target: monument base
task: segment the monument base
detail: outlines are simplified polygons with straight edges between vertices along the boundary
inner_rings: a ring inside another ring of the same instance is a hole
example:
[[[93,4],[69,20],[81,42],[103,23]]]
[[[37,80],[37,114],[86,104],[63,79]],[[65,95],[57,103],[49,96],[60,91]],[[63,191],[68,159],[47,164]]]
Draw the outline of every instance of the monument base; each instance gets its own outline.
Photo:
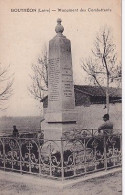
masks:
[[[62,139],[64,133],[72,130],[77,128],[77,123],[68,122],[66,123],[59,123],[55,122],[57,123],[52,122],[54,123],[49,123],[45,121],[44,120],[41,124],[41,130],[45,131],[44,132],[44,140],[61,140],[61,137]]]
[[[47,140],[61,140],[65,132],[69,132],[75,129],[79,129],[83,128],[83,123],[82,125],[83,119],[83,112],[80,111],[80,113],[76,108],[72,111],[70,110],[62,112],[63,113],[55,113],[47,112],[47,110],[46,109],[45,116],[45,121],[44,119],[41,123],[41,130],[44,131],[44,139]],[[81,117],[81,121],[80,119]]]

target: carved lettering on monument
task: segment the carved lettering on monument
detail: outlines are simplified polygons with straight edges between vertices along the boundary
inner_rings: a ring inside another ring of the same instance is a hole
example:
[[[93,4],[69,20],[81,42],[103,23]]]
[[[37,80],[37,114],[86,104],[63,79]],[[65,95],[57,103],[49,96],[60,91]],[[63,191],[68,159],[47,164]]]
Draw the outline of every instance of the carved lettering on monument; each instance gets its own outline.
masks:
[[[62,77],[63,89],[64,97],[68,98],[72,97],[73,93],[72,91],[73,87],[73,86],[72,82],[73,84],[72,72],[71,68],[68,68],[66,67],[62,69]]]
[[[59,58],[54,58],[56,59],[50,59],[49,62],[50,66],[49,67],[49,83],[50,87],[49,89],[50,93],[49,97],[49,101],[58,101],[59,99],[59,81],[60,75],[59,77],[60,73],[59,60]]]

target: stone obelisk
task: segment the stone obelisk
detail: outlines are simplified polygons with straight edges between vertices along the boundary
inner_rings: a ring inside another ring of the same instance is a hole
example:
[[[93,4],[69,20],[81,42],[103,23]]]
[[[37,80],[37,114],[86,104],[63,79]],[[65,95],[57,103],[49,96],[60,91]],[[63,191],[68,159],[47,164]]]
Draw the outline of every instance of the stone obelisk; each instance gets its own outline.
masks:
[[[48,77],[48,108],[45,115],[45,124],[43,128],[44,130],[44,138],[47,139],[61,139],[62,136],[64,132],[72,130],[76,125],[77,121],[77,113],[75,110],[75,100],[74,93],[73,76],[72,65],[71,46],[71,42],[62,34],[64,30],[64,28],[61,24],[61,19],[57,19],[57,26],[55,27],[56,35],[49,43],[49,56]]]

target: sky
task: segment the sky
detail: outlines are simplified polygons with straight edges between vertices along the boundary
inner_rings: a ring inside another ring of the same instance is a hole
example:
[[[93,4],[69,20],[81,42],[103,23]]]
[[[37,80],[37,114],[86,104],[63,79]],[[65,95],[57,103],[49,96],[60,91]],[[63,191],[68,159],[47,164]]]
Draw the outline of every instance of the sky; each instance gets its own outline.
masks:
[[[31,73],[31,65],[37,62],[38,57],[40,57],[45,44],[48,48],[49,39],[50,41],[56,34],[55,29],[57,18],[61,18],[64,29],[63,33],[67,38],[71,40],[72,60],[73,72],[74,84],[87,84],[85,80],[86,76],[84,72],[81,68],[81,59],[88,57],[91,53],[93,42],[97,32],[101,29],[100,28],[106,25],[110,27],[112,31],[114,43],[116,44],[118,55],[120,58],[121,54],[121,9],[119,0],[73,0],[75,1],[69,0],[70,1],[63,0],[59,1],[55,0],[52,1],[48,0],[21,0],[23,1],[15,0],[0,0],[0,62],[3,67],[10,65],[11,72],[14,73],[13,95],[11,97],[8,102],[8,109],[2,112],[0,112],[0,116],[4,115],[11,116],[37,116],[41,115],[41,110],[39,109],[40,103],[32,98],[28,91],[28,87],[32,84],[29,76]],[[36,9],[36,12],[12,12],[11,9]],[[58,9],[78,9],[78,12],[59,12]],[[98,9],[111,9],[111,11],[103,12],[92,12],[87,10]],[[38,8],[42,11],[44,9],[50,9],[50,12],[38,12]],[[80,12],[81,7],[84,11]]]

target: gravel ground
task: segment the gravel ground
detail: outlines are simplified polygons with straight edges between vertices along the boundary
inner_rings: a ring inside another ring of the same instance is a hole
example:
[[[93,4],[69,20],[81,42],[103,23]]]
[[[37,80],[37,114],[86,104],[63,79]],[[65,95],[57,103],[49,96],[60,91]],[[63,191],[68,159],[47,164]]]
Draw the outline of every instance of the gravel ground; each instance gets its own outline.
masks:
[[[68,195],[112,195],[120,195],[122,194],[122,190],[121,179],[122,175],[121,172],[118,172],[113,174],[99,178],[88,180],[90,181],[85,181],[75,185],[72,187],[63,189],[48,187],[30,184],[31,183],[26,183],[26,181],[20,181],[14,182],[9,179],[5,177],[0,177],[0,195],[19,195],[17,194],[24,195]]]

